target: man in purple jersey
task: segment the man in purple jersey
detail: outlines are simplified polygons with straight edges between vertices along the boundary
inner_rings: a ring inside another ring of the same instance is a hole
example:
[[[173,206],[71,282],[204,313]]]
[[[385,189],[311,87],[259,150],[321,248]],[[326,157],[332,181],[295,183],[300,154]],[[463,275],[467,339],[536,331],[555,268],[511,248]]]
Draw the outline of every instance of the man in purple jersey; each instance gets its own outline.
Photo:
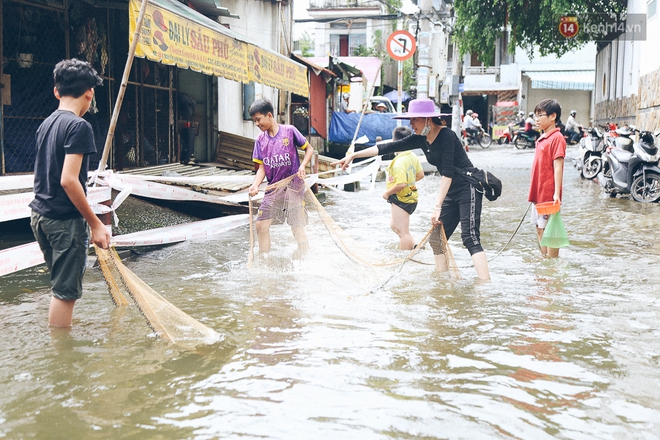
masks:
[[[256,139],[253,154],[253,161],[259,165],[253,184],[249,187],[249,194],[254,197],[258,192],[259,188],[265,177],[270,185],[296,175],[287,186],[266,192],[258,213],[256,224],[260,253],[265,254],[270,251],[271,243],[269,230],[272,223],[282,224],[286,222],[292,229],[299,251],[303,252],[309,249],[305,229],[307,218],[304,205],[305,180],[305,167],[310,161],[314,152],[304,136],[293,125],[278,124],[274,118],[274,108],[270,101],[261,98],[252,103],[249,109],[250,116],[262,133]],[[304,150],[305,154],[301,164],[298,154],[297,148]]]

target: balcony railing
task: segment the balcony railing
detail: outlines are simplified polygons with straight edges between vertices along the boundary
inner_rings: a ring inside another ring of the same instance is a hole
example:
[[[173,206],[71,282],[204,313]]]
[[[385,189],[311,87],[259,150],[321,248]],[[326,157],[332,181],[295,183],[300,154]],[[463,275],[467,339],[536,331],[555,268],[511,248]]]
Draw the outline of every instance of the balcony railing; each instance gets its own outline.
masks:
[[[371,8],[378,7],[382,6],[382,3],[376,0],[369,1],[361,0],[309,0],[309,5],[310,9],[324,9],[347,8]]]
[[[488,67],[480,66],[470,66],[468,67],[464,67],[464,75],[500,75],[500,66],[492,66]]]

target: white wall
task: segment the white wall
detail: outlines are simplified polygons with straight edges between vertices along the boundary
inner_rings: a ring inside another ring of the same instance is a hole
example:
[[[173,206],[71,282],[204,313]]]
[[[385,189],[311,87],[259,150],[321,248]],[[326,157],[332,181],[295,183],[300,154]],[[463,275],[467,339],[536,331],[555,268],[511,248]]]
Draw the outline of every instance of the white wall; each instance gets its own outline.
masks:
[[[571,110],[577,110],[577,115],[576,120],[586,127],[590,125],[593,118],[591,108],[591,91],[571,90],[539,89],[531,89],[529,86],[529,81],[525,80],[527,93],[523,110],[527,114],[533,111],[537,103],[545,99],[556,99],[561,106],[562,110],[561,120],[565,123]]]
[[[466,75],[464,79],[465,91],[501,91],[517,89],[520,87],[520,75],[519,64],[515,64],[499,65],[499,75],[495,74],[472,74]]]
[[[660,68],[660,52],[658,49],[658,44],[660,41],[660,0],[656,0],[656,10],[655,15],[649,18],[647,15],[646,41],[641,41],[636,43],[639,48],[640,56],[639,71],[640,75],[645,75]],[[647,2],[642,0],[638,0],[633,3],[640,3],[639,8],[639,12],[643,13],[647,13]]]
[[[583,47],[567,53],[559,57],[554,55],[540,56],[537,48],[535,48],[535,53],[534,57],[530,59],[525,50],[516,47],[515,58],[515,62],[519,65],[521,70],[587,70],[594,69],[596,52],[596,43],[590,43]]]
[[[639,77],[656,70],[660,67],[660,54],[657,49],[657,45],[660,40],[660,19],[657,11],[655,16],[647,20],[646,41],[627,41],[623,36],[613,41],[601,50],[596,56],[596,67],[595,102],[597,103],[609,100],[616,100],[638,94]],[[647,13],[647,0],[629,0],[628,5],[628,13]]]

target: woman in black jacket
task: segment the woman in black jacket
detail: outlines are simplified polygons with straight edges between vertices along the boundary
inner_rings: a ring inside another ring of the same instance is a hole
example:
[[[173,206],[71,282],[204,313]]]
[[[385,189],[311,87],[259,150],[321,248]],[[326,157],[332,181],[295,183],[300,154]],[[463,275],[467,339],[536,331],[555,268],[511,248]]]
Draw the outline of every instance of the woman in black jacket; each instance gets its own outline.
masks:
[[[408,112],[394,117],[396,119],[409,119],[414,133],[401,140],[379,145],[349,154],[337,163],[345,169],[355,158],[368,157],[419,148],[423,150],[429,163],[435,166],[441,175],[441,180],[431,221],[433,225],[443,224],[448,239],[450,237],[460,221],[462,242],[471,255],[479,279],[489,279],[489,274],[487,258],[480,241],[480,222],[482,203],[482,194],[461,177],[457,169],[473,167],[459,139],[444,123],[440,118],[442,114],[436,110],[433,101],[429,99],[415,99],[410,102]],[[443,249],[432,245],[441,241],[432,239],[431,243],[433,248],[437,271],[446,270],[446,262]],[[441,232],[436,228],[433,234]]]

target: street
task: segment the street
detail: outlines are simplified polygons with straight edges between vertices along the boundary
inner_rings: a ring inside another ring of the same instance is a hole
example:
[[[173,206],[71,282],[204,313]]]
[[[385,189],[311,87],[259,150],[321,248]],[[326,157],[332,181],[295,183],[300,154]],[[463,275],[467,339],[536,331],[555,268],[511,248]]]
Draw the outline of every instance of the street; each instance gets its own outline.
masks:
[[[605,196],[597,183],[581,180],[570,159],[578,147],[570,147],[566,163],[562,214],[571,243],[554,261],[540,257],[533,227],[526,218],[506,249],[497,255],[513,234],[527,208],[528,171],[535,151],[495,145],[486,150],[472,148],[468,155],[477,167],[486,167],[504,182],[503,195],[495,202],[483,201],[482,240],[490,259],[491,282],[479,282],[457,233],[449,241],[464,279],[458,281],[433,273],[430,266],[410,261],[381,291],[368,293],[391,275],[392,268],[362,267],[351,261],[336,247],[312,212],[308,229],[311,252],[304,260],[291,259],[293,244],[289,227],[273,227],[273,250],[268,262],[245,268],[250,241],[248,227],[233,230],[213,240],[188,242],[126,258],[124,264],[172,303],[225,336],[224,341],[189,352],[158,341],[136,308],[115,309],[99,269],[89,268],[71,332],[50,331],[45,324],[49,298],[46,275],[36,268],[0,278],[0,404],[0,437],[82,439],[143,437],[148,429],[160,438],[453,438],[577,439],[660,438],[660,340],[657,325],[660,311],[657,232],[658,204],[647,205]],[[384,181],[369,193],[366,181],[358,193],[328,194],[325,209],[346,232],[365,245],[387,255],[402,258],[396,235],[389,228],[389,206],[381,197]],[[419,182],[420,204],[411,218],[411,231],[418,240],[428,231],[439,176],[427,176]],[[430,262],[430,249],[415,260]]]

